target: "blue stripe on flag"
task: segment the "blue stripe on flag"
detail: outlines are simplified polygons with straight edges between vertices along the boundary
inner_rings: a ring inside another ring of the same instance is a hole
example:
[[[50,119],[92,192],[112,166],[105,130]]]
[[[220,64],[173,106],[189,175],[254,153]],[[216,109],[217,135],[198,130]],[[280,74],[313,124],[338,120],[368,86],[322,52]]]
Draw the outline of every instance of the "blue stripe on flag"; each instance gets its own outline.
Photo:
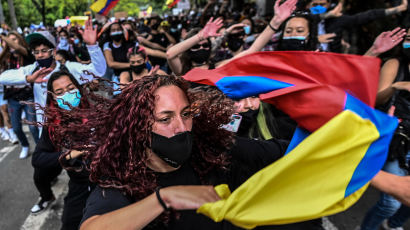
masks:
[[[226,95],[230,98],[235,99],[240,99],[249,97],[253,96],[257,96],[260,94],[267,93],[272,91],[289,87],[294,86],[291,84],[279,81],[265,77],[255,76],[227,76],[220,79],[217,83],[216,81],[216,86]]]
[[[345,196],[346,197],[357,191],[370,181],[380,170],[383,166],[387,157],[390,142],[394,132],[398,124],[398,120],[395,118],[387,115],[368,106],[364,103],[352,96],[347,94],[345,109],[353,111],[364,119],[369,119],[376,127],[380,135],[379,139],[372,143],[356,169],[348,186],[346,189]]]

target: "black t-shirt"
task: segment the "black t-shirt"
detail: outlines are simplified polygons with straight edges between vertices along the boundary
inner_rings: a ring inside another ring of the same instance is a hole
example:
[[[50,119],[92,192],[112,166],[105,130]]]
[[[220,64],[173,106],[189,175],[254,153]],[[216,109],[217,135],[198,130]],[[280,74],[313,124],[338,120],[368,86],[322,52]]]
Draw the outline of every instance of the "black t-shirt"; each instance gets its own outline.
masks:
[[[287,143],[275,140],[265,141],[260,141],[237,137],[235,145],[230,152],[232,157],[229,171],[213,172],[207,178],[214,186],[223,183],[227,183],[232,191],[235,189],[253,174],[283,156]],[[88,199],[86,207],[84,210],[82,222],[91,217],[97,215],[101,215],[124,207],[134,203],[133,199],[124,195],[121,191],[112,188],[104,189],[97,186]],[[167,226],[154,220],[146,229],[222,229],[226,230],[241,229],[225,221],[216,223],[207,217],[201,214],[196,214],[196,210],[188,210],[186,211],[177,211],[181,214],[179,219],[171,219]],[[169,173],[157,173],[158,186],[165,187],[176,185],[202,185],[199,177],[190,164],[186,163],[177,170]]]
[[[4,86],[4,100],[13,99],[17,101],[21,101],[32,100],[34,97],[32,86],[31,84],[25,84],[27,85]],[[34,63],[35,59],[33,55],[29,52],[27,56],[22,56],[23,60],[22,61],[23,65],[21,67],[19,64],[19,60],[12,55],[10,57],[9,61],[8,61],[6,70],[9,69],[14,69],[22,67]]]
[[[154,43],[158,44],[165,48],[168,47],[168,46],[170,43],[168,39],[165,34],[159,33],[157,34],[152,34],[152,38],[150,41]],[[166,59],[161,58],[152,56],[149,56],[149,59],[153,66],[159,65],[160,66],[164,65],[166,63]]]
[[[87,61],[91,60],[90,57],[88,50],[85,46],[86,45],[78,46],[76,45],[73,47],[75,56],[76,56],[82,61]]]
[[[119,62],[128,63],[128,61],[127,54],[129,49],[135,46],[135,43],[129,42],[123,42],[120,47],[114,47],[113,43],[112,42],[108,43],[112,53],[113,59],[114,61]],[[128,71],[130,69],[128,68],[124,69],[114,69],[114,73],[117,77],[118,76],[124,71]]]

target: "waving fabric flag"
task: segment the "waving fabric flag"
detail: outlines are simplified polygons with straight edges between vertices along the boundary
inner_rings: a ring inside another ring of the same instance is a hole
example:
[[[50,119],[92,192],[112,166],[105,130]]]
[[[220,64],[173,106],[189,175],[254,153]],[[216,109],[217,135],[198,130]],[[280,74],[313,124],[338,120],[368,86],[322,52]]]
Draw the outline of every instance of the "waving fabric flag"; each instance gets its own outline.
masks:
[[[262,225],[273,225],[298,222],[329,215],[345,210],[357,201],[366,189],[370,180],[382,167],[386,159],[390,141],[398,120],[373,109],[377,88],[380,63],[378,59],[351,55],[309,52],[261,52],[239,58],[220,68],[213,70],[194,69],[183,77],[187,80],[205,84],[215,85],[231,98],[242,98],[258,95],[264,101],[273,104],[294,119],[300,127],[296,131],[284,157],[276,162],[255,174],[231,194],[226,186],[217,187],[217,191],[223,199],[217,202],[205,204],[197,210],[216,221],[227,220],[240,227],[251,228]]]
[[[102,15],[107,16],[107,15],[112,8],[120,1],[118,0],[96,0],[90,7],[90,9],[95,12]]]

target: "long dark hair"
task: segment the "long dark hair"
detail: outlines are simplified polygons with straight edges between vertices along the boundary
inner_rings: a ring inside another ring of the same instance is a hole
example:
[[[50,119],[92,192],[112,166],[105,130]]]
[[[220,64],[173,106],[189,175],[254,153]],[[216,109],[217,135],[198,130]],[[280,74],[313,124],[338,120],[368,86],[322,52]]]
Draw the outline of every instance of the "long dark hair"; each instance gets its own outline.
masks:
[[[6,45],[3,50],[0,54],[0,71],[3,71],[9,69],[5,66],[10,63],[11,54],[9,45],[6,42]],[[11,31],[8,35],[13,35],[17,37],[20,46],[21,45],[22,46],[29,52],[29,47],[25,40],[19,33],[15,31]],[[23,67],[23,58],[20,58],[24,55],[20,54],[19,55],[20,59],[19,57],[18,61],[21,67],[22,65]]]
[[[282,22],[281,28],[282,34],[281,34],[279,39],[278,46],[279,50],[282,45],[283,37],[286,25],[291,19],[296,18],[304,18],[308,23],[309,30],[308,41],[305,48],[306,51],[313,51],[317,50],[319,44],[317,35],[318,33],[317,25],[316,24],[309,14],[301,13],[297,13],[289,17],[283,24]]]

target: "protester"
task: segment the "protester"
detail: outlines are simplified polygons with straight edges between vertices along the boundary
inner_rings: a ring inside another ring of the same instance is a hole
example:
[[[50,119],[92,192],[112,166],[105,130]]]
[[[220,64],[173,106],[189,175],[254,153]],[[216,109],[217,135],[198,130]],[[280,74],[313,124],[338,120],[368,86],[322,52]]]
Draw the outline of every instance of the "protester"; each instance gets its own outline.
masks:
[[[8,106],[8,114],[10,114],[11,126],[14,128],[8,127],[7,132],[12,142],[16,143],[18,139],[22,147],[19,157],[21,159],[27,158],[29,153],[29,143],[25,134],[23,131],[21,120],[23,110],[28,121],[34,122],[36,120],[35,115],[35,111],[32,106],[21,104],[21,101],[33,101],[34,98],[32,85],[28,83],[17,86],[11,86],[3,83],[4,85],[4,94],[3,99],[7,100]],[[17,71],[21,70],[32,63],[34,61],[33,57],[29,52],[28,46],[23,37],[19,33],[12,31],[7,36],[1,36],[2,40],[7,44],[0,56],[1,67],[2,71],[13,69]],[[29,125],[29,129],[36,144],[39,137],[37,126]],[[6,115],[3,116],[7,119]]]
[[[45,114],[44,130],[33,154],[32,163],[35,170],[34,175],[35,184],[40,192],[40,201],[32,208],[31,212],[36,214],[42,211],[50,205],[55,199],[51,189],[51,181],[60,174],[61,170],[60,162],[67,171],[70,179],[68,185],[68,193],[64,200],[64,205],[62,217],[62,229],[78,229],[82,216],[82,211],[85,205],[87,199],[94,186],[88,179],[89,174],[86,168],[86,164],[82,159],[83,152],[75,149],[75,146],[70,146],[71,140],[65,140],[65,146],[56,146],[55,143],[61,143],[61,136],[58,136],[58,124],[62,120],[72,122],[87,122],[82,117],[77,118],[69,116],[71,109],[82,108],[88,108],[89,102],[84,89],[69,72],[59,71],[52,74],[47,84],[48,93]],[[71,117],[69,119],[65,120],[64,117]],[[66,129],[65,132],[70,132]]]
[[[402,43],[401,54],[399,58],[389,59],[383,66],[381,70],[379,86],[376,103],[383,106],[382,109],[386,112],[390,112],[400,119],[400,124],[392,141],[390,147],[389,157],[382,170],[400,176],[409,175],[410,166],[408,161],[410,154],[408,147],[409,146],[410,126],[409,107],[410,103],[409,99],[410,85],[410,72],[409,68],[410,60],[410,30],[408,27],[406,37]],[[361,225],[360,229],[365,230],[377,230],[382,224],[384,229],[401,230],[405,222],[410,216],[410,208],[406,206],[388,194],[381,193],[380,199],[376,205],[368,211]]]

